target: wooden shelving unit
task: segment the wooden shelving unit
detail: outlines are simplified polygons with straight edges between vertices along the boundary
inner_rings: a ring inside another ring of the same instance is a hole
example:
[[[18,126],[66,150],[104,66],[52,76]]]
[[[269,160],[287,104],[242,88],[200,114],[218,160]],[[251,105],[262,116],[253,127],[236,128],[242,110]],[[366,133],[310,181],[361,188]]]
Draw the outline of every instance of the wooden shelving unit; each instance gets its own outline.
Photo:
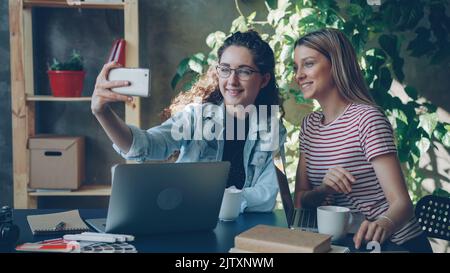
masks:
[[[91,97],[58,97],[42,95],[32,95],[28,96],[27,94],[26,99],[26,101],[53,101],[72,102],[91,101]]]
[[[24,8],[41,7],[66,8],[80,8],[103,9],[124,9],[125,5],[125,2],[119,3],[93,3],[85,2],[74,0],[66,0],[60,1],[56,0],[24,0]]]
[[[84,185],[77,190],[75,191],[34,191],[28,192],[29,196],[109,196],[111,193],[111,187],[108,185]]]
[[[11,60],[11,99],[13,151],[14,209],[37,208],[37,198],[43,196],[110,196],[111,189],[110,185],[83,185],[79,190],[68,192],[56,191],[34,192],[28,188],[30,178],[29,173],[29,151],[27,147],[29,137],[35,136],[35,104],[41,102],[64,102],[68,103],[90,101],[91,97],[67,98],[35,95],[34,90],[33,59],[32,27],[32,8],[37,7],[59,8],[104,9],[122,10],[124,14],[124,37],[127,43],[126,50],[126,66],[133,67],[139,67],[139,37],[138,0],[125,0],[120,3],[85,3],[74,0],[9,0],[9,13]],[[125,110],[125,121],[129,124],[140,126],[140,98],[136,97],[132,106],[127,104]]]

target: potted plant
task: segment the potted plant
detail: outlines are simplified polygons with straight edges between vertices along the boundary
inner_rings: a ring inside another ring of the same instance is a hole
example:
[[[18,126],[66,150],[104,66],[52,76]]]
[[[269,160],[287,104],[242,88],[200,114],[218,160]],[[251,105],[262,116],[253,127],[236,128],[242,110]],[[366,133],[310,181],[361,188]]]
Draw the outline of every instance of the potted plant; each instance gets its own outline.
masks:
[[[85,75],[85,71],[83,69],[83,59],[79,53],[75,51],[73,51],[70,58],[67,62],[60,62],[54,57],[53,62],[48,71],[50,85],[53,95],[57,97],[80,97],[82,93],[83,87],[83,83]]]

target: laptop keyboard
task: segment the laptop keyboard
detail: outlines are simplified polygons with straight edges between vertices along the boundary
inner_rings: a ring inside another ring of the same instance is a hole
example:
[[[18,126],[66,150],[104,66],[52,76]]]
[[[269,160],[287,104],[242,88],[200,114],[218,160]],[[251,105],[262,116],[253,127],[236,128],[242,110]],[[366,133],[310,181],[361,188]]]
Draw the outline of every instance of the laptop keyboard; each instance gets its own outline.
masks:
[[[317,216],[316,211],[317,210],[300,208],[301,209],[297,209],[297,213],[299,213],[298,222],[294,225],[296,226],[302,230],[307,231],[313,232],[317,232],[318,231],[317,224]]]

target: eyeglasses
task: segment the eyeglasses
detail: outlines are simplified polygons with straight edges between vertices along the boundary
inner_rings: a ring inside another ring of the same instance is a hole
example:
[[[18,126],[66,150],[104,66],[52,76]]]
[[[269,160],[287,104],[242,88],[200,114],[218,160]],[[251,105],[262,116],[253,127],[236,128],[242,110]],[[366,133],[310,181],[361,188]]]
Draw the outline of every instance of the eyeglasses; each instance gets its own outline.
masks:
[[[261,72],[250,68],[244,67],[233,69],[227,66],[220,65],[216,66],[216,67],[219,77],[224,78],[228,78],[234,70],[236,74],[239,79],[244,81],[249,80],[253,73],[259,73]]]

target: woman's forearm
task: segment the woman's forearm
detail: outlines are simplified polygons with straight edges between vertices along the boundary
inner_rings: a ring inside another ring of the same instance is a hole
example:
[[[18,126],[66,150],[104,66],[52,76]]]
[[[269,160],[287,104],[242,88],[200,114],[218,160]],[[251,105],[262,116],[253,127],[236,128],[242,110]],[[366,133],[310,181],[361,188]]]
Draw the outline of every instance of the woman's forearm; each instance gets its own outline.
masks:
[[[97,119],[101,125],[112,142],[117,145],[122,152],[127,153],[130,149],[132,144],[133,138],[130,128],[126,125],[124,121],[120,118],[117,115],[110,107],[106,107],[105,110],[100,113],[96,113],[94,114]]]
[[[326,197],[330,194],[328,190],[325,186],[322,185],[312,190],[301,190],[296,196],[296,205],[305,208],[315,208],[323,204],[324,201]]]
[[[390,205],[388,210],[384,213],[382,215],[394,226],[394,232],[398,230],[404,226],[413,216],[414,215],[414,211],[412,203],[408,200],[398,200],[390,204]]]

